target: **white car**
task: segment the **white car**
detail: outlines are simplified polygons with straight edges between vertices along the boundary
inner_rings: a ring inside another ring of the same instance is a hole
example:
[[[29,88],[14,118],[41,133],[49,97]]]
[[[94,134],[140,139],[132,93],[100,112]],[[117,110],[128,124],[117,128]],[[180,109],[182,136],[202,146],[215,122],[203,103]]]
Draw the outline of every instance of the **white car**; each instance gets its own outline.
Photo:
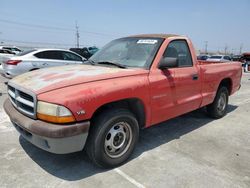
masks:
[[[14,53],[14,54],[18,54],[22,52],[22,50],[15,46],[0,46],[0,49],[7,50],[8,50]]]
[[[206,61],[221,62],[226,62],[231,61],[231,60],[230,56],[224,55],[213,55],[209,57]]]
[[[0,49],[0,66],[3,62],[4,61],[11,57],[15,55],[16,54],[8,50],[2,49]]]
[[[50,49],[40,49],[38,50],[30,50],[25,52],[21,52],[21,53],[9,59],[2,64],[3,66],[3,72],[4,76],[8,78],[12,78],[23,73],[43,68],[55,66],[59,66],[77,64],[82,64],[85,59],[79,55],[73,52],[68,50]]]

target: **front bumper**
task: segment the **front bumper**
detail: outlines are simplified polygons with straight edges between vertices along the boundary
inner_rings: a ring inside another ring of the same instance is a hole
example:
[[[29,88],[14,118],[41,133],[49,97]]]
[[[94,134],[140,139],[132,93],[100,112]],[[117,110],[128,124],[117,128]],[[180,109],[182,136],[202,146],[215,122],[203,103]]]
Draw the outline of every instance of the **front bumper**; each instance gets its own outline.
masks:
[[[59,125],[45,122],[39,120],[35,120],[25,116],[15,109],[8,98],[4,103],[4,109],[10,118],[10,119],[17,130],[25,139],[34,145],[44,150],[51,152],[51,153],[62,154],[70,153],[80,151],[84,148],[85,143],[87,139],[90,123],[89,121],[78,123],[63,125]]]

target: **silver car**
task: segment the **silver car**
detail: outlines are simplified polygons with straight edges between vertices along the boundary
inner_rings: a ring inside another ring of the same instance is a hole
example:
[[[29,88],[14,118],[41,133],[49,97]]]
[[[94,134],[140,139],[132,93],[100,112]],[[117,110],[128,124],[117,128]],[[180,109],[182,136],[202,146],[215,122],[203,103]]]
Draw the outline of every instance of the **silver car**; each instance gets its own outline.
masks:
[[[14,53],[14,54],[18,54],[22,52],[23,51],[18,48],[19,47],[13,46],[0,46],[0,49],[7,50],[8,50]]]
[[[219,62],[226,62],[231,61],[231,58],[229,56],[225,55],[213,55],[209,57],[209,59],[208,57],[206,61]]]
[[[16,54],[8,50],[4,49],[0,49],[0,64],[1,66],[2,62],[6,61],[7,59],[15,55]]]
[[[55,66],[59,66],[77,64],[82,64],[85,59],[79,55],[73,52],[67,50],[49,49],[40,49],[38,50],[32,50],[24,52],[22,52],[14,57],[12,57],[4,62],[3,63],[3,73],[5,77],[11,78],[29,71],[31,71],[43,68]]]

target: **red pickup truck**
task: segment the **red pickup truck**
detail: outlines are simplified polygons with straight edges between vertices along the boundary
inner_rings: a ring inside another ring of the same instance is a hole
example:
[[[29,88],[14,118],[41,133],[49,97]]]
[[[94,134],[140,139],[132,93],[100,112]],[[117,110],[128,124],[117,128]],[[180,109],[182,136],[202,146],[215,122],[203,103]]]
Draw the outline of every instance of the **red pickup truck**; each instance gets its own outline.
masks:
[[[21,75],[8,82],[8,91],[9,97],[4,104],[4,108],[16,128],[25,139],[41,149],[54,153],[61,154],[80,151],[85,148],[91,160],[99,166],[110,167],[119,165],[126,161],[131,154],[137,142],[140,130],[205,106],[209,115],[214,118],[221,118],[226,114],[228,103],[228,97],[237,91],[240,87],[242,71],[240,62],[216,63],[197,60],[194,48],[190,40],[186,37],[174,35],[139,35],[122,38],[113,41],[108,44],[88,60],[81,65],[73,65],[43,69]]]

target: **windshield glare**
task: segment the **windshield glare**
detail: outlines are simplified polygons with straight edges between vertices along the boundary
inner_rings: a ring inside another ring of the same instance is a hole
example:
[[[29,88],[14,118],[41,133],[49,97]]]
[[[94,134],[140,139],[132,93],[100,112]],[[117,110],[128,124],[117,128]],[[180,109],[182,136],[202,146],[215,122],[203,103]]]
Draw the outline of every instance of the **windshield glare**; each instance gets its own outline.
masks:
[[[90,58],[92,60],[95,62],[109,62],[116,63],[129,67],[146,67],[144,68],[150,67],[155,55],[164,39],[158,38],[143,38],[133,37],[129,37],[127,38],[123,38],[112,41],[105,46],[99,51]]]

